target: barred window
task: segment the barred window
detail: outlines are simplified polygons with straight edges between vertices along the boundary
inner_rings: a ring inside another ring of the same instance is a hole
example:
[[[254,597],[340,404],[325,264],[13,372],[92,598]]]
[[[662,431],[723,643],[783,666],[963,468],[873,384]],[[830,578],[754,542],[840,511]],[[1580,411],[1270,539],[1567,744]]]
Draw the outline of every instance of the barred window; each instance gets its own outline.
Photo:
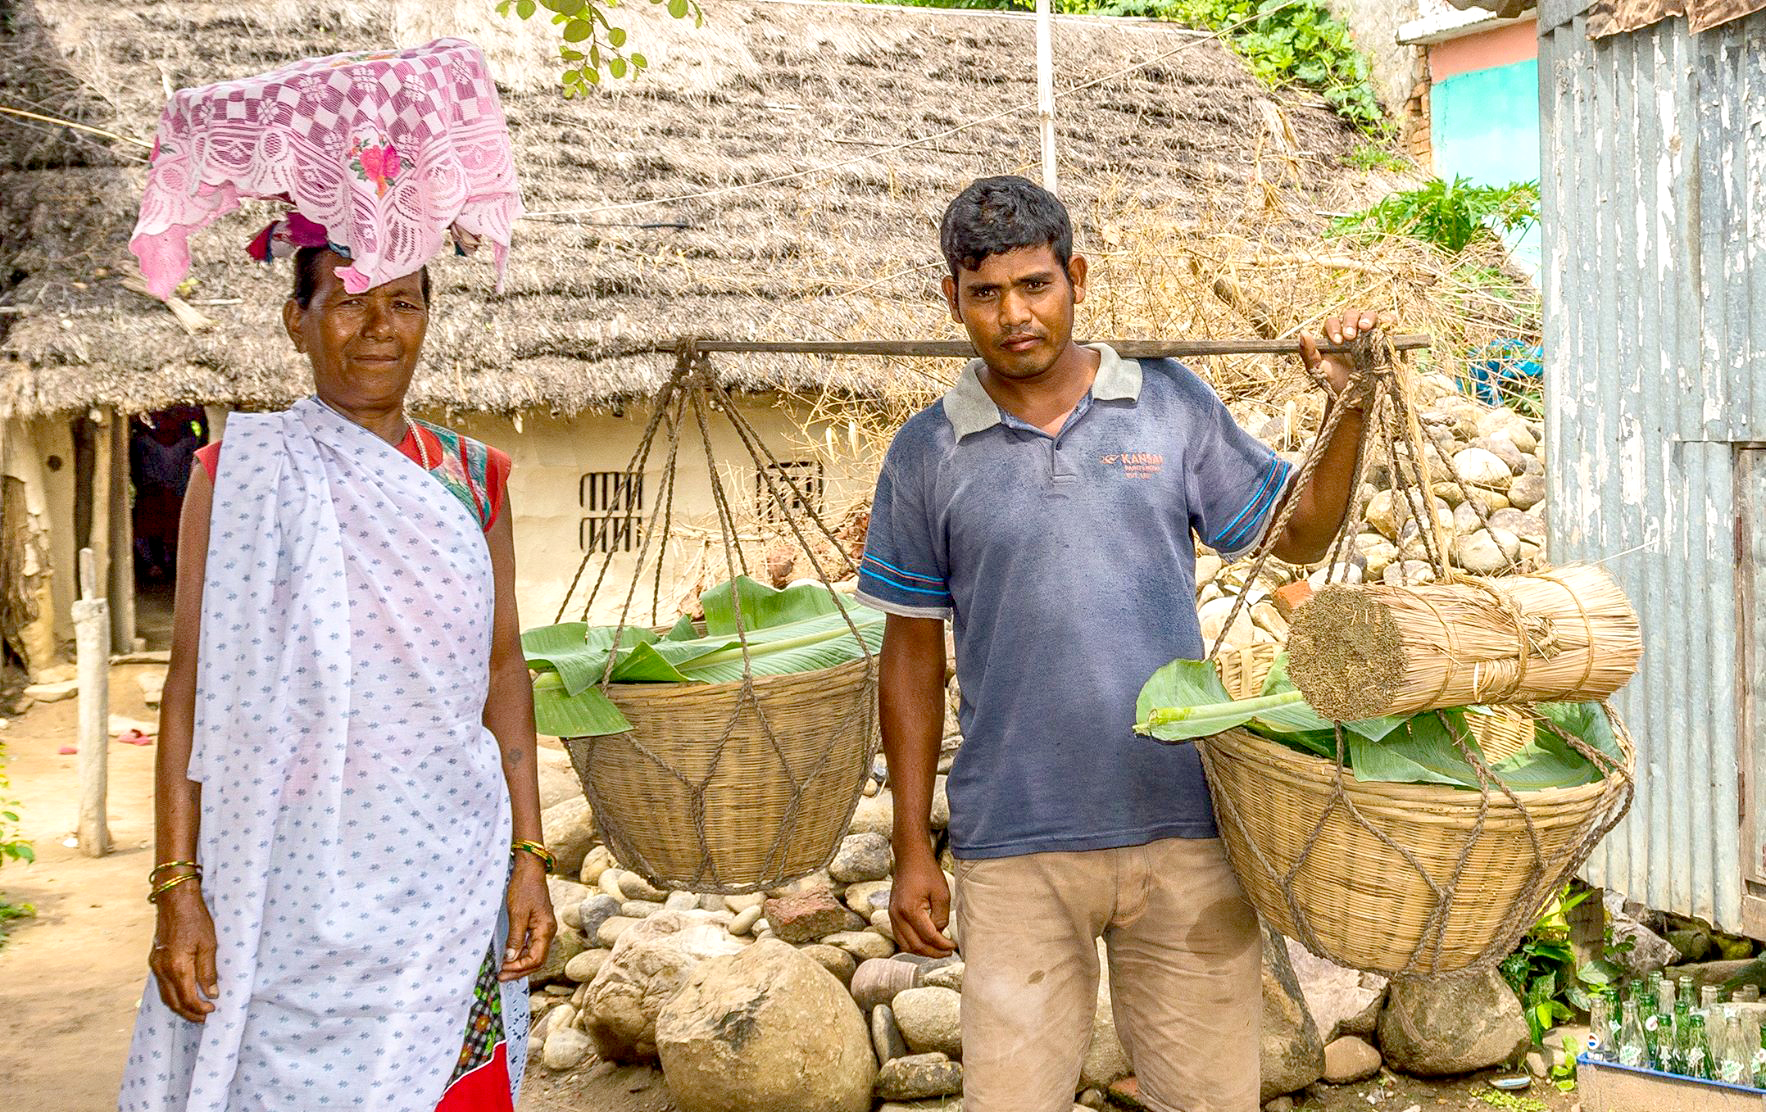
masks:
[[[627,552],[635,549],[640,538],[644,504],[643,475],[620,472],[590,472],[582,475],[579,485],[579,503],[583,512],[579,527],[579,546],[583,552]]]
[[[820,515],[823,509],[824,477],[820,460],[798,460],[766,465],[765,471],[757,471],[755,482],[758,512],[763,520],[771,522],[784,522],[785,516],[774,496],[774,490],[794,514],[807,510]],[[767,480],[769,473],[773,481],[771,491]]]

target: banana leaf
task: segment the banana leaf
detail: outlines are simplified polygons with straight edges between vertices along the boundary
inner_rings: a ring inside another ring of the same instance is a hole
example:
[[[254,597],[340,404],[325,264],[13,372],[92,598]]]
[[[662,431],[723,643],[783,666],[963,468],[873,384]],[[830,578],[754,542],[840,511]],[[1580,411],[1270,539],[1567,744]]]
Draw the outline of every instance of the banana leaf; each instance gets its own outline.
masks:
[[[1463,709],[1420,713],[1377,743],[1356,735],[1348,739],[1349,763],[1357,779],[1364,782],[1431,783],[1478,788],[1477,773],[1455,745],[1447,726],[1449,722],[1472,746],[1477,744],[1468,731]]]
[[[565,692],[574,695],[601,680],[613,642],[614,627],[592,627],[581,621],[529,629],[520,635],[523,651],[530,669],[555,671],[561,678]],[[627,649],[654,641],[656,636],[647,629],[628,627],[620,634],[621,647]]]
[[[1223,687],[1213,663],[1178,659],[1160,668],[1145,684],[1136,702],[1136,731],[1168,741],[1180,741],[1214,735],[1228,729],[1248,725],[1274,740],[1302,739],[1301,747],[1325,757],[1335,755],[1335,725],[1318,714],[1287,677],[1287,654],[1278,655],[1258,697],[1234,701]],[[1343,724],[1346,730],[1377,741],[1403,724],[1402,718],[1381,718]],[[1326,748],[1321,734],[1331,739]]]
[[[543,673],[534,680],[534,711],[536,728],[541,733],[558,737],[579,737],[608,735],[631,730],[631,724],[615,704],[605,696],[599,688],[592,685],[575,695],[568,695],[558,673]]]
[[[738,576],[734,580],[712,587],[700,596],[708,635],[733,635],[737,633],[735,596],[739,595],[743,632],[752,632],[835,612],[840,608],[840,602],[830,589],[818,583],[802,583],[780,590],[745,576]]]

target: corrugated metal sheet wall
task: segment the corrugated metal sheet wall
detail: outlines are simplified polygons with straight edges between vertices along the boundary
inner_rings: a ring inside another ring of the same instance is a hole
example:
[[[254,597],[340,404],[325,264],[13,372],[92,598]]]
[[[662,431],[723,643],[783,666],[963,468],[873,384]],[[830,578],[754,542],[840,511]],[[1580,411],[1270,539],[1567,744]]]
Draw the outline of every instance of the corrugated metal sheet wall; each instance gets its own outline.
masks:
[[[1744,756],[1739,603],[1737,478],[1743,442],[1766,442],[1766,14],[1692,36],[1681,19],[1594,42],[1587,38],[1580,2],[1544,0],[1539,10],[1550,543],[1554,560],[1600,559],[1620,577],[1639,608],[1647,646],[1641,675],[1617,701],[1639,744],[1639,792],[1633,813],[1594,856],[1589,876],[1655,907],[1703,917],[1740,930],[1743,885],[1739,785]]]

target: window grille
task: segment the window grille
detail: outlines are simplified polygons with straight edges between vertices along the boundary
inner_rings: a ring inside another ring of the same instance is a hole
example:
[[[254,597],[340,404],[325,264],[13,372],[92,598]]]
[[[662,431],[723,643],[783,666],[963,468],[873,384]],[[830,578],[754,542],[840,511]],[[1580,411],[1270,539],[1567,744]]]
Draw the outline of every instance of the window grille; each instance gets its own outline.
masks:
[[[590,472],[582,475],[579,485],[579,503],[583,512],[579,527],[579,546],[583,552],[628,552],[636,549],[640,540],[644,503],[643,475],[620,472]]]
[[[773,487],[794,514],[807,510],[818,514],[822,513],[824,496],[824,476],[820,460],[797,460],[768,465],[766,471],[757,471],[755,481],[757,508],[763,521],[783,523],[786,517],[768,487],[767,474],[771,473]]]

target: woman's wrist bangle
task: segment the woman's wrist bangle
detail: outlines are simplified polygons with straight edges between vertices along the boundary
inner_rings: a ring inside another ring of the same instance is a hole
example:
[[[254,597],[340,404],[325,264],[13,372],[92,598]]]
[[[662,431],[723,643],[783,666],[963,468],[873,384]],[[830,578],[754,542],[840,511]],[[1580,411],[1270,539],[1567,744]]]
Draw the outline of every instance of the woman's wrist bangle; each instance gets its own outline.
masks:
[[[192,881],[200,882],[201,877],[198,873],[192,872],[175,876],[151,889],[147,898],[149,903],[156,904],[162,895],[181,884]]]
[[[511,853],[525,852],[535,857],[541,861],[547,874],[552,874],[556,868],[556,856],[541,843],[522,839],[516,839],[511,842]]]
[[[148,875],[148,882],[150,886],[157,883],[162,872],[176,868],[185,868],[193,870],[193,875],[200,876],[203,871],[202,865],[194,861],[169,861],[158,864],[151,869]]]

